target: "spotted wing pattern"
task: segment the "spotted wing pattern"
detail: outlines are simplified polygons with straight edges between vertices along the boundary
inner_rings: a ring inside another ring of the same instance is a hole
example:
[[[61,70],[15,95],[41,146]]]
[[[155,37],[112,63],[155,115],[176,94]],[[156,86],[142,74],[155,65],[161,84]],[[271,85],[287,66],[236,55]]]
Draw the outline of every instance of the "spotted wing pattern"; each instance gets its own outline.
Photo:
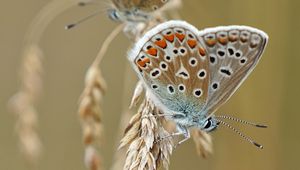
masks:
[[[207,49],[210,64],[209,65],[210,78],[209,83],[209,91],[207,103],[204,109],[207,114],[211,114],[219,107],[227,101],[230,97],[247,77],[257,64],[264,50],[267,43],[268,37],[265,33],[257,29],[245,26],[228,26],[224,27],[219,27],[207,29],[199,33],[199,37],[205,46],[206,51]]]
[[[145,12],[150,12],[155,11],[160,8],[168,2],[170,0],[112,0],[113,4],[120,10],[122,11],[127,10],[139,10]]]
[[[184,22],[174,23],[173,24],[169,22],[169,24],[162,24],[148,32],[138,43],[130,55],[129,59],[132,63],[139,76],[145,83],[145,84],[159,101],[170,110],[182,113],[197,113],[202,109],[206,102],[210,77],[209,73],[209,59],[205,50],[205,49],[198,38],[198,30],[192,26]]]

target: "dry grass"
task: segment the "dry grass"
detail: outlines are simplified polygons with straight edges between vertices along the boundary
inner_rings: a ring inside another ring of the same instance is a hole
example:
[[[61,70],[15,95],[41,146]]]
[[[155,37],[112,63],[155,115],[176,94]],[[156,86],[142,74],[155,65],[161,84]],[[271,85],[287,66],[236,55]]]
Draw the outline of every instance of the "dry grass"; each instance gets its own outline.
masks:
[[[80,98],[79,106],[79,110],[78,110],[83,132],[83,141],[85,148],[85,157],[84,155],[86,167],[92,170],[97,170],[101,169],[101,162],[99,154],[97,150],[98,146],[98,142],[101,137],[103,129],[102,125],[101,116],[101,112],[102,108],[101,104],[103,95],[106,89],[106,84],[104,79],[99,68],[100,63],[108,48],[113,39],[120,33],[123,28],[123,25],[120,25],[111,32],[111,33],[103,43],[99,52],[96,58],[89,68],[86,74],[85,83],[85,87],[82,94]]]
[[[173,149],[173,143],[171,138],[167,138],[160,141],[162,137],[169,135],[162,125],[163,118],[156,117],[160,113],[159,109],[154,106],[151,101],[146,99],[141,105],[139,109],[138,113],[133,116],[125,132],[125,136],[121,141],[120,148],[128,145],[128,149],[126,155],[126,159],[124,167],[124,170],[142,170],[144,169],[155,170],[162,166],[167,169],[169,164],[169,159]]]
[[[102,96],[106,88],[105,82],[102,77],[101,73],[99,69],[95,67],[91,67],[88,71],[86,75],[85,88],[82,95],[80,99],[79,108],[79,114],[81,122],[83,133],[83,142],[85,146],[85,163],[88,168],[92,170],[96,170],[100,169],[100,157],[97,152],[97,142],[100,138],[103,130],[102,126],[101,117],[101,108]]]
[[[42,53],[40,49],[37,45],[32,45],[25,48],[24,57],[24,61],[22,66],[21,73],[22,82],[21,87],[17,93],[12,97],[9,104],[11,108],[15,113],[17,117],[16,130],[19,136],[21,152],[25,155],[24,156],[31,165],[36,163],[40,155],[41,151],[41,143],[40,139],[36,130],[38,122],[37,113],[35,108],[36,102],[40,94],[42,86],[41,73],[42,75],[42,65],[41,61],[42,57]]]
[[[35,166],[41,153],[41,141],[38,135],[37,131],[38,117],[38,113],[36,109],[36,104],[40,95],[42,87],[42,74],[43,70],[42,63],[42,57],[43,59],[42,51],[38,45],[40,41],[45,30],[52,21],[55,18],[64,11],[69,8],[75,5],[76,2],[69,0],[62,1],[60,0],[54,0],[45,6],[34,19],[25,37],[24,47],[23,54],[23,59],[20,71],[21,75],[21,86],[17,93],[12,97],[9,103],[10,109],[17,115],[16,126],[16,130],[19,136],[21,152],[24,154],[24,158],[28,161],[31,166]]]

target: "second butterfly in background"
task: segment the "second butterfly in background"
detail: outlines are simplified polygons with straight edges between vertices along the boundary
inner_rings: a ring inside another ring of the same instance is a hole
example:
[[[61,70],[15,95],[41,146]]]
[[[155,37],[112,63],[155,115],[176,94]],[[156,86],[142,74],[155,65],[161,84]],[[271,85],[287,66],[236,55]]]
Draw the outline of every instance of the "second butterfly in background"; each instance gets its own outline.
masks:
[[[113,8],[108,10],[108,14],[111,19],[117,21],[139,22],[144,22],[149,20],[153,18],[153,14],[160,10],[167,5],[171,5],[175,3],[178,4],[178,1],[181,1],[179,0],[112,0],[113,6]]]

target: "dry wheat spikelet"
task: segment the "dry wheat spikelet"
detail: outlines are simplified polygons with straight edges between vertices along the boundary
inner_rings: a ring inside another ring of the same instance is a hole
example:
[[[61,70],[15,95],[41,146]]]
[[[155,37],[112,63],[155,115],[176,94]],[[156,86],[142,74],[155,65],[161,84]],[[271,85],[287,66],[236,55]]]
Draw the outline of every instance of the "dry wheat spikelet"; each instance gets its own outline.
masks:
[[[143,169],[155,170],[162,166],[166,169],[168,169],[170,155],[172,154],[173,146],[173,142],[171,138],[167,138],[163,140],[159,141],[162,137],[169,135],[162,125],[164,118],[155,116],[161,113],[159,109],[155,107],[151,101],[146,98],[140,106],[138,113],[134,115],[130,121],[128,126],[125,131],[125,135],[121,141],[120,148],[128,146],[128,149],[126,155],[126,159],[125,164],[123,169],[126,170],[145,170]]]
[[[205,132],[198,129],[192,129],[192,137],[194,141],[196,146],[196,150],[198,155],[204,157],[202,158],[207,158],[209,155],[213,153],[213,151],[211,135]]]
[[[100,157],[97,151],[97,142],[101,137],[102,131],[103,129],[101,119],[101,110],[102,97],[106,87],[105,81],[103,79],[101,73],[99,69],[95,67],[90,67],[86,75],[85,88],[81,96],[79,104],[79,115],[82,127],[83,133],[83,142],[85,146],[85,155],[84,157],[86,166],[91,170],[99,170],[101,165],[100,164]]]
[[[32,22],[30,27],[27,32],[25,36],[25,40],[23,50],[23,58],[22,65],[20,70],[21,76],[21,86],[17,93],[13,96],[9,102],[9,106],[12,111],[16,113],[17,117],[16,124],[16,131],[19,136],[20,144],[21,151],[28,162],[31,166],[35,166],[40,156],[42,147],[40,139],[37,132],[38,116],[36,109],[36,103],[38,99],[42,89],[42,78],[41,78],[43,70],[42,61],[43,56],[41,48],[39,47],[39,43],[43,35],[45,30],[52,21],[60,14],[69,8],[77,4],[74,0],[53,0],[44,7],[36,16]]]
[[[35,164],[40,156],[41,150],[41,143],[40,139],[36,130],[38,121],[37,118],[37,113],[35,107],[36,102],[40,94],[42,86],[41,76],[42,72],[42,62],[41,64],[42,53],[40,49],[37,45],[32,45],[25,48],[23,65],[22,66],[21,76],[22,82],[21,87],[17,93],[12,97],[9,104],[11,108],[15,113],[17,117],[16,130],[19,136],[21,152],[25,155],[24,156],[30,164]]]
[[[103,95],[106,89],[106,84],[104,79],[99,68],[99,65],[113,39],[120,33],[123,28],[122,24],[115,28],[103,43],[97,56],[94,61],[88,69],[85,78],[85,86],[81,96],[79,100],[79,107],[78,111],[83,133],[83,141],[85,148],[85,153],[84,158],[86,167],[92,170],[97,170],[101,169],[101,163],[100,156],[97,150],[98,146],[98,142],[101,137],[103,129],[101,118],[102,106],[101,106]]]

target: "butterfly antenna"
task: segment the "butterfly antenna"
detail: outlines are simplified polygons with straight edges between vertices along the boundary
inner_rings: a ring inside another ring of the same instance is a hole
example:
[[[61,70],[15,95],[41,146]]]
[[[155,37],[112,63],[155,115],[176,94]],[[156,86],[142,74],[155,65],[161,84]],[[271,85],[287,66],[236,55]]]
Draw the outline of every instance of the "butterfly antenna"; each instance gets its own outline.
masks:
[[[71,29],[88,20],[96,16],[101,12],[103,11],[99,10],[95,12],[77,21],[73,23],[66,25],[65,28],[67,30]]]
[[[222,115],[218,116],[215,117],[217,118],[221,118],[230,120],[235,121],[239,123],[245,124],[253,126],[260,128],[267,128],[267,126],[262,124],[259,124],[243,120],[233,117]]]
[[[232,126],[225,122],[220,120],[217,120],[217,121],[227,127],[232,130],[240,136],[247,141],[251,143],[260,149],[263,149],[263,146],[259,144],[253,140],[249,137],[244,135],[243,133],[236,129]]]

